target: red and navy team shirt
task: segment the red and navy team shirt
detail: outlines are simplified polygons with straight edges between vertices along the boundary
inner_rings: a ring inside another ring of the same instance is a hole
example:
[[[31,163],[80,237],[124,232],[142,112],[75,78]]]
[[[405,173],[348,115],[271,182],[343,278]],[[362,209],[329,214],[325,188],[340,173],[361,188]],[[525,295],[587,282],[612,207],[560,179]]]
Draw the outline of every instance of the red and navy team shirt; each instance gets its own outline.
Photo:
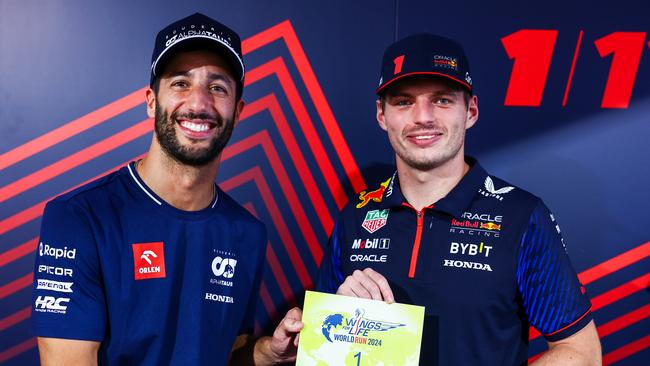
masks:
[[[118,171],[48,202],[44,213],[35,265],[32,315],[34,332],[37,336],[102,342],[98,356],[100,365],[182,365],[225,364],[237,335],[251,332],[262,273],[266,242],[265,226],[218,188],[213,202],[203,210],[190,212],[178,210],[165,202],[145,185],[131,163]]]
[[[487,173],[474,159],[466,158],[471,169],[447,196],[419,212],[408,204],[400,190],[397,174],[382,182],[377,189],[360,193],[358,201],[348,204],[341,213],[330,239],[328,253],[323,260],[316,286],[318,290],[333,293],[354,270],[370,267],[387,277],[397,302],[426,306],[420,365],[523,365],[527,364],[528,332],[531,325],[541,332],[548,341],[557,341],[576,333],[591,320],[590,303],[569,260],[559,227],[553,215],[539,198]]]

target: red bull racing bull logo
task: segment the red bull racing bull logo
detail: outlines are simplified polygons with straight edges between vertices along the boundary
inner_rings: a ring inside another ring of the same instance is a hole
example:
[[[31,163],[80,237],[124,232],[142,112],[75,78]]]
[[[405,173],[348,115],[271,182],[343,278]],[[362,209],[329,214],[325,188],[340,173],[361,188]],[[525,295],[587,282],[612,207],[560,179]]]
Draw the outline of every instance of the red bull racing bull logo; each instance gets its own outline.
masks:
[[[493,222],[488,222],[486,223],[481,223],[480,226],[481,229],[484,229],[496,231],[500,231],[502,226]]]
[[[384,194],[392,178],[392,177],[381,183],[379,188],[375,190],[371,191],[365,191],[360,192],[358,199],[362,201],[356,205],[356,208],[362,208],[371,201],[377,202],[381,202]]]

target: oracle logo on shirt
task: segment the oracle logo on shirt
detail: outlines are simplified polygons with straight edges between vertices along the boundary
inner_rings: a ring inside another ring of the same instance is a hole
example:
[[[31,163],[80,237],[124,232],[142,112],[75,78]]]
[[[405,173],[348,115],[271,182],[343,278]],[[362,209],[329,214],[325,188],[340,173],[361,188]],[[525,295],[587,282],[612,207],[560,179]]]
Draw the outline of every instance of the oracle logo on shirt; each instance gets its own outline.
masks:
[[[132,244],[134,263],[134,276],[135,280],[140,280],[166,277],[164,255],[164,242],[151,242],[149,243],[142,243]]]

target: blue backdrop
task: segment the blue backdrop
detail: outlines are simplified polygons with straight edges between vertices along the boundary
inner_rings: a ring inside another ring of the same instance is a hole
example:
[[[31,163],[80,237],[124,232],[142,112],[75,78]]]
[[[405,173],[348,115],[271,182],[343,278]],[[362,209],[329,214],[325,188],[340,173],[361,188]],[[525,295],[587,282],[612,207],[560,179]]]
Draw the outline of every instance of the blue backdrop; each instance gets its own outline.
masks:
[[[172,21],[200,10],[237,30],[243,38],[247,77],[244,99],[249,103],[226,151],[218,182],[268,225],[270,246],[257,316],[257,332],[264,333],[312,284],[336,213],[354,192],[376,184],[375,176],[394,160],[384,132],[376,124],[373,92],[378,80],[379,64],[384,48],[395,39],[421,30],[445,35],[463,42],[470,60],[481,113],[478,124],[468,132],[468,153],[477,157],[488,170],[544,198],[561,224],[570,257],[592,299],[606,364],[646,366],[650,357],[649,282],[650,231],[648,227],[650,134],[650,3],[646,1],[589,2],[545,1],[535,5],[512,1],[495,4],[475,0],[447,2],[398,0],[303,2],[295,1],[159,1],[1,0],[0,5],[0,361],[9,365],[37,365],[38,356],[30,326],[32,267],[43,205],[47,200],[145,153],[151,140],[152,122],[146,118],[143,89],[148,81],[153,40],[158,30]],[[531,357],[544,350],[545,341],[531,333]]]

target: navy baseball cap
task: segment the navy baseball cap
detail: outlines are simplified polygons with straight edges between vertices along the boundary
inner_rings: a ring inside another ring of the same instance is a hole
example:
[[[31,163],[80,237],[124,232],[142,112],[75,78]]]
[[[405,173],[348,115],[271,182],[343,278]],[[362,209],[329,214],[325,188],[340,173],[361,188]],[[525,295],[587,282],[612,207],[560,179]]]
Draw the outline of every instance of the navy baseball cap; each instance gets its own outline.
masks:
[[[447,78],[459,84],[471,93],[473,89],[468,60],[460,44],[453,40],[443,37],[431,34],[422,33],[409,36],[392,44],[386,49],[382,60],[380,80],[375,93],[379,95],[390,85],[401,79],[413,76],[432,75]]]
[[[153,85],[154,80],[162,71],[166,62],[173,54],[186,49],[212,49],[220,53],[229,62],[240,91],[243,84],[245,69],[242,59],[241,42],[239,35],[228,27],[201,13],[196,13],[185,18],[179,20],[162,29],[157,35],[152,56],[150,85]]]

